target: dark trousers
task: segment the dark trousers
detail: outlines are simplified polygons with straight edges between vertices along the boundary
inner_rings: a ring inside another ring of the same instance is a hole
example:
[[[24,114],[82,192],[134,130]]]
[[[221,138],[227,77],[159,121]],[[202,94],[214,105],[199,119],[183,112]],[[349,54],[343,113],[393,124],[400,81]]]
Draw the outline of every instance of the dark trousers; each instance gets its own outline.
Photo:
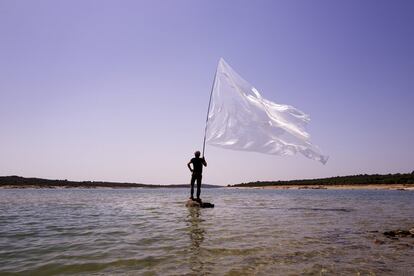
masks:
[[[197,180],[197,198],[200,198],[202,175],[200,174],[193,174],[191,180],[191,198],[193,198],[194,192],[194,184]]]

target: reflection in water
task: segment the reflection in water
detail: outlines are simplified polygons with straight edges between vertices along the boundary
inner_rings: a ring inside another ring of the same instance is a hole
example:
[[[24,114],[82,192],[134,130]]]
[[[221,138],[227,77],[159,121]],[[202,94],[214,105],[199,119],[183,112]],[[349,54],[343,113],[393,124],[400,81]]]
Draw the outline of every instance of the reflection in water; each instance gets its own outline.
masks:
[[[187,208],[183,206],[183,195],[188,189],[0,189],[0,275],[191,275],[356,275],[413,275],[414,245],[411,237],[391,239],[384,236],[383,232],[400,228],[409,229],[413,228],[414,192],[399,191],[319,190],[264,190],[206,189],[206,193],[219,207],[212,209]]]
[[[200,208],[188,208],[189,212],[188,217],[188,223],[189,235],[191,240],[190,253],[190,262],[189,260],[191,270],[194,274],[199,275],[203,274],[203,268],[204,264],[203,263],[202,251],[201,245],[204,239],[205,230],[200,225],[202,221],[201,215]]]

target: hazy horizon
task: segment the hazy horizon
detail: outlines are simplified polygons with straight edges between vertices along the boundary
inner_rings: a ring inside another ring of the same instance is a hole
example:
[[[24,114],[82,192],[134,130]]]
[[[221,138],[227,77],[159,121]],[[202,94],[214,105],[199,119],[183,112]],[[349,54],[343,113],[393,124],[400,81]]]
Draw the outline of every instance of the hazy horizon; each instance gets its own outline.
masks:
[[[0,4],[0,124],[0,175],[11,175],[80,181],[109,181],[154,184],[180,184],[189,182],[190,175],[186,165],[195,150],[201,150],[210,88],[218,60],[222,57],[244,78],[257,88],[266,99],[282,104],[292,105],[310,115],[309,130],[311,141],[331,158],[325,166],[299,155],[286,157],[228,150],[206,146],[207,165],[202,182],[222,185],[261,180],[287,180],[361,174],[411,173],[414,169],[414,130],[412,126],[414,94],[414,2],[410,1],[113,1],[20,1],[2,0]]]

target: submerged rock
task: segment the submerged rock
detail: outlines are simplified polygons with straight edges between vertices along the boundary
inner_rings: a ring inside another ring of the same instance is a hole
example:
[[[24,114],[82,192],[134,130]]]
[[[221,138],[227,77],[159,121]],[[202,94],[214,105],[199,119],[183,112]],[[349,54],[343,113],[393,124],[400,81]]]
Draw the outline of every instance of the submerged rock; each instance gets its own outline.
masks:
[[[397,229],[397,230],[386,231],[382,233],[387,237],[393,239],[404,237],[414,237],[414,229],[406,230]]]
[[[186,207],[200,207],[200,203],[194,200],[189,199],[186,203]]]
[[[374,242],[376,244],[385,244],[385,241],[379,239],[375,239]]]
[[[190,199],[186,202],[186,207],[191,207],[208,208],[214,208],[214,204],[207,202],[200,202]]]
[[[202,208],[214,208],[214,204],[207,202],[202,202],[201,207]]]

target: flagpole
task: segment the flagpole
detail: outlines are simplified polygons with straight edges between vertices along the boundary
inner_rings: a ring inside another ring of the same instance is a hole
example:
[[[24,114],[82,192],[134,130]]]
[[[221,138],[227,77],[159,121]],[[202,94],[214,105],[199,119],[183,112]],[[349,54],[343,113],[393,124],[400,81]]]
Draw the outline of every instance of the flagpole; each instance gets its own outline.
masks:
[[[208,122],[210,109],[212,97],[213,92],[216,80],[217,72],[217,68],[214,77],[214,79],[212,85],[210,94],[208,107],[206,121],[204,135],[203,144],[202,157],[204,157],[205,150],[206,138],[206,134],[208,125],[207,124]]]

